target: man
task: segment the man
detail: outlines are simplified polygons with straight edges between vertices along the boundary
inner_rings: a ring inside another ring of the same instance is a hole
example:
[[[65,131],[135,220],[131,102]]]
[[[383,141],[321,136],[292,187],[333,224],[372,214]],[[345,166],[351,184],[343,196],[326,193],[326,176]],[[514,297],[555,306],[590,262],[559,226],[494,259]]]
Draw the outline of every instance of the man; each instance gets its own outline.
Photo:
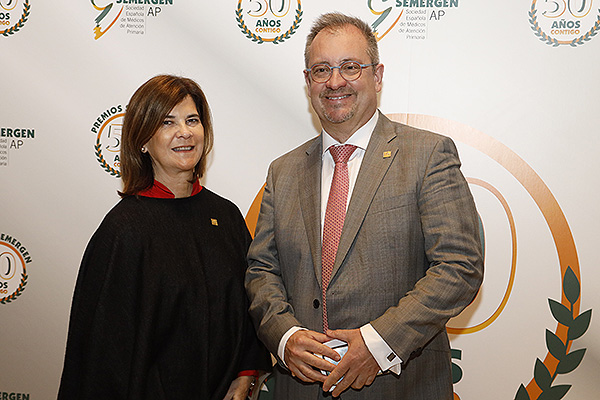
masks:
[[[335,13],[320,16],[307,39],[305,54],[305,76],[311,103],[322,124],[322,134],[274,161],[270,167],[254,241],[250,247],[246,286],[259,336],[278,359],[280,369],[275,372],[275,399],[316,399],[343,394],[342,399],[379,399],[444,400],[453,398],[449,344],[445,329],[447,320],[461,312],[474,298],[482,281],[483,267],[477,214],[467,183],[459,171],[460,163],[451,139],[392,122],[377,110],[377,94],[382,88],[383,65],[379,63],[377,42],[369,26],[360,20]],[[349,345],[343,357],[324,343],[336,338]],[[338,159],[340,153],[351,153],[348,160]]]

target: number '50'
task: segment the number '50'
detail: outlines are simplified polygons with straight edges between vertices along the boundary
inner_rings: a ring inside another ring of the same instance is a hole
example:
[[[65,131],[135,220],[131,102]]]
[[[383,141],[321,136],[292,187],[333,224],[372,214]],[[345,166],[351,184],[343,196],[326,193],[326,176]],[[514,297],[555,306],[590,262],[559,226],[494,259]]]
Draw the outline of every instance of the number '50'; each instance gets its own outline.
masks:
[[[545,0],[545,3],[548,4],[548,10],[544,11],[543,15],[550,18],[557,18],[562,16],[568,10],[571,15],[576,18],[583,18],[591,11],[592,5],[593,0]]]
[[[282,18],[289,12],[291,0],[249,0],[250,8],[249,15],[253,17],[263,17],[269,10],[275,17]]]

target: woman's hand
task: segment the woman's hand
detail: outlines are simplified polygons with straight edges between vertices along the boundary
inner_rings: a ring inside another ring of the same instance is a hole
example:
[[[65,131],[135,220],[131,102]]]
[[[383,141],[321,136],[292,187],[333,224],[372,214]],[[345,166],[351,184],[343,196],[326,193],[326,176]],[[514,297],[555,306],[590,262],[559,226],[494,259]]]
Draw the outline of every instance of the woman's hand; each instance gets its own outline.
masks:
[[[255,379],[255,377],[251,376],[241,376],[232,381],[232,382],[227,393],[224,398],[224,400],[246,400],[248,395],[249,390],[251,386]]]

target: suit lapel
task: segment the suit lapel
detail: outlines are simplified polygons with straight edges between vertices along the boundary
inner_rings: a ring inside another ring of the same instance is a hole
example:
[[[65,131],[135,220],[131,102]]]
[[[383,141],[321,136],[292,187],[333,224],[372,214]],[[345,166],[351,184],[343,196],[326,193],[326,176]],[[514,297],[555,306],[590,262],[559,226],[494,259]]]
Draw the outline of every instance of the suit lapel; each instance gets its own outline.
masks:
[[[316,277],[320,287],[321,283],[321,235],[320,231],[321,227],[321,205],[320,194],[321,188],[322,140],[320,135],[306,152],[306,156],[304,168],[297,172],[306,171],[299,180],[299,195],[301,212],[307,234]]]
[[[385,116],[380,113],[378,122],[375,128],[368,145],[359,171],[347,212],[332,273],[332,280],[339,269],[349,250],[360,228],[380,184],[398,153],[398,141],[394,140],[397,135],[393,126]]]

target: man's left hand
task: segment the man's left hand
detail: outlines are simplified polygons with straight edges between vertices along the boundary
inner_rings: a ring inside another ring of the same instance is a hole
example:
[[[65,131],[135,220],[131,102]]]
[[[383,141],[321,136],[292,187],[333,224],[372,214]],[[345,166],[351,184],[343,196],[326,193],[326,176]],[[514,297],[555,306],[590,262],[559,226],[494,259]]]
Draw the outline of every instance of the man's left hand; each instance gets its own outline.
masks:
[[[329,337],[341,340],[348,343],[348,350],[342,359],[332,372],[328,376],[323,385],[323,391],[328,392],[334,384],[336,386],[332,393],[334,397],[338,396],[344,391],[350,387],[357,389],[370,385],[374,380],[380,369],[378,364],[369,351],[363,339],[359,329],[351,330],[328,330],[326,333]],[[343,378],[340,382],[336,384],[341,377]]]

